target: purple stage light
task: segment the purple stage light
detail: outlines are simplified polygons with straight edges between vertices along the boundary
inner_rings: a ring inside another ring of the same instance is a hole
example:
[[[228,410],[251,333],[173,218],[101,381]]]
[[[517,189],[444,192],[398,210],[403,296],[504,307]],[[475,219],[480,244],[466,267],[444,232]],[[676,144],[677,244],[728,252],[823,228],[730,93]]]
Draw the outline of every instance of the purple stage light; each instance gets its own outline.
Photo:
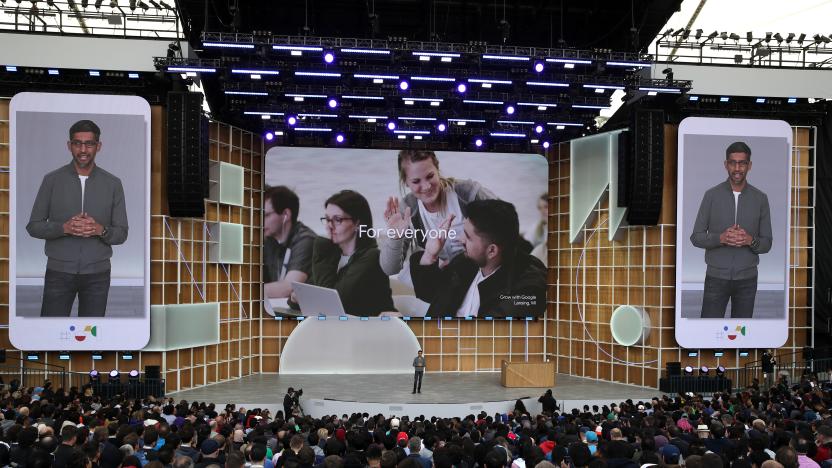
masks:
[[[294,116],[289,116],[287,120],[287,123],[291,126],[297,125],[296,124],[297,122],[297,118]]]
[[[329,64],[333,63],[333,62],[335,58],[334,54],[330,52],[328,52],[324,54],[324,59],[325,63]]]
[[[483,146],[483,141],[481,138],[477,138],[474,143],[475,143],[475,146],[479,148]]]
[[[338,102],[336,99],[332,98],[331,97],[328,101],[328,106],[331,108],[335,108],[338,106]]]
[[[547,149],[550,147],[550,143],[548,141],[544,141],[546,142],[543,142],[543,146],[546,150]]]
[[[506,112],[509,116],[510,115],[514,114],[515,110],[515,107],[511,105],[509,105],[508,107],[507,105]]]
[[[439,123],[437,127],[438,131],[443,132],[445,131],[447,127],[446,126],[444,123]]]
[[[543,62],[536,62],[534,66],[534,70],[538,73],[540,73],[544,70],[544,66]]]
[[[340,134],[336,135],[336,142],[339,143],[343,143],[345,140],[345,138],[343,134]]]
[[[539,134],[543,132],[544,129],[542,125],[537,125],[535,128],[535,132]]]
[[[460,93],[465,93],[467,90],[467,85],[464,83],[459,83],[457,86],[457,91]]]
[[[399,83],[399,88],[403,91],[407,90],[409,88],[409,84],[407,81],[403,80]]]
[[[387,125],[388,130],[392,130],[391,131],[396,129],[396,123],[391,121],[392,122],[388,122]]]
[[[272,141],[274,138],[274,134],[271,132],[266,132],[265,137],[266,140],[268,141]]]

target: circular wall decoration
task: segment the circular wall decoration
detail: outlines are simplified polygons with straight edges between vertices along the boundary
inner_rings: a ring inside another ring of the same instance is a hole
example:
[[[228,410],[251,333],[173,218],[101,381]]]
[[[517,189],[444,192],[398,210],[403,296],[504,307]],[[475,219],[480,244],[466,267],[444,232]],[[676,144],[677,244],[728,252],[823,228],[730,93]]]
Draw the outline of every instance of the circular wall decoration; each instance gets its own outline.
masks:
[[[630,346],[643,343],[649,336],[651,329],[651,323],[649,315],[641,308],[629,305],[621,305],[613,311],[610,321],[610,327],[613,338],[619,344],[625,346]]]

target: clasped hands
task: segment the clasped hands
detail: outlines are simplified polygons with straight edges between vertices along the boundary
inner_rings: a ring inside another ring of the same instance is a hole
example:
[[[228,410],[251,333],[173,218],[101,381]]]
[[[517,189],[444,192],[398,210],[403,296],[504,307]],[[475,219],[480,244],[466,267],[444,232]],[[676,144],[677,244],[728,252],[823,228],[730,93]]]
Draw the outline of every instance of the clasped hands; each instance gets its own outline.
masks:
[[[63,224],[63,228],[64,234],[81,237],[89,237],[102,235],[104,229],[102,225],[96,222],[96,220],[86,212],[82,212],[72,217]]]
[[[736,223],[725,230],[720,236],[720,243],[727,246],[737,247],[750,246],[754,238]]]

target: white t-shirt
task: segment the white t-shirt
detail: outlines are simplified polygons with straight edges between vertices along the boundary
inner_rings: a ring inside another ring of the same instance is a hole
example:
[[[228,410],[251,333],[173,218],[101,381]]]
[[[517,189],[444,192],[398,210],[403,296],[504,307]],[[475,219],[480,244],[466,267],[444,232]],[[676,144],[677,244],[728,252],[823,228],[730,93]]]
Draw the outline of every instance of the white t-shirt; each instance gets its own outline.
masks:
[[[478,312],[480,305],[480,297],[478,287],[480,283],[495,273],[499,268],[499,267],[487,276],[483,276],[481,269],[478,269],[477,273],[473,280],[459,309],[456,315],[458,317],[465,317],[470,316],[474,317],[478,316]]]
[[[81,211],[84,212],[84,200],[85,188],[85,184],[89,176],[78,175],[79,178],[81,183],[82,190],[81,203]]]
[[[347,255],[341,255],[337,266],[337,272],[341,272],[340,271],[343,267],[347,265],[351,256]]]
[[[734,220],[734,224],[737,224],[737,218],[738,200],[741,193],[742,192],[739,192],[733,191],[735,202]]]

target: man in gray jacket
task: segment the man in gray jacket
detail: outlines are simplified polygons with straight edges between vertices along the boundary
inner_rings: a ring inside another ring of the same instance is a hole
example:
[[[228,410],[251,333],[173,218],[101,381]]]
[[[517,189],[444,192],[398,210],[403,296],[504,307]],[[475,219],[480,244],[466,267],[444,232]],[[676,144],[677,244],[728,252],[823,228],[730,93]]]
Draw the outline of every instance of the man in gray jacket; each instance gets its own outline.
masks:
[[[415,372],[414,376],[413,393],[421,393],[422,380],[424,373],[426,364],[426,360],[423,356],[422,350],[419,350],[417,354],[413,361],[413,365]]]
[[[772,244],[772,234],[769,204],[766,194],[747,182],[747,174],[752,168],[750,147],[742,142],[735,142],[728,146],[724,165],[728,175],[728,179],[706,191],[701,203],[690,239],[694,246],[705,249],[705,261],[707,265],[701,318],[723,318],[729,298],[731,301],[731,318],[752,318],[757,287],[757,267],[760,255],[770,251]]]
[[[128,233],[128,223],[123,188],[120,180],[95,164],[96,155],[101,149],[100,128],[91,120],[80,120],[70,127],[67,147],[73,157],[70,163],[45,175],[38,191],[26,229],[30,236],[45,240],[45,252],[48,258],[45,275],[41,317],[69,317],[76,295],[79,301],[78,314],[83,317],[104,317],[110,284],[110,260],[113,246],[125,243]]]

